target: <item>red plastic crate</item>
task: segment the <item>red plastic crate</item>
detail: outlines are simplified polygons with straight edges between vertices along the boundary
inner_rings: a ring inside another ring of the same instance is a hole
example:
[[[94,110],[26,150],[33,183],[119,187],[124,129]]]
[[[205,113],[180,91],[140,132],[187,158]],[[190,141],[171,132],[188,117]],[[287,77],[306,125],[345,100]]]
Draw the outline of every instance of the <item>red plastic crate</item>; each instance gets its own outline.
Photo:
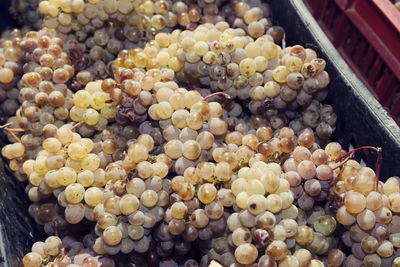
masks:
[[[389,0],[303,0],[313,15],[334,45],[345,60],[366,86],[375,96],[382,105],[391,115],[396,122],[400,125],[400,13]]]

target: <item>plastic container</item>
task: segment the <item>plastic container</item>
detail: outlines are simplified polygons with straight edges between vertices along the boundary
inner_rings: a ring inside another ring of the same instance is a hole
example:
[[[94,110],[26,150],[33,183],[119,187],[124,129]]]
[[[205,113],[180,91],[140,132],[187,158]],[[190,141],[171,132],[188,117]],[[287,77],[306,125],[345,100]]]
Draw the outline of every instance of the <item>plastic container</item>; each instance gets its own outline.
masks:
[[[304,0],[313,15],[329,38],[342,56],[352,69],[366,86],[375,96],[378,100],[391,115],[398,124],[400,121],[400,13],[389,0]]]
[[[400,164],[398,164],[400,156],[400,129],[375,98],[351,70],[318,25],[301,0],[280,0],[279,2],[271,1],[275,19],[275,23],[284,27],[287,34],[287,44],[298,44],[315,49],[320,57],[324,58],[327,63],[326,70],[330,73],[331,81],[329,87],[330,91],[327,101],[333,106],[338,117],[335,133],[333,139],[338,141],[347,149],[351,145],[355,147],[366,145],[380,146],[383,150],[383,160],[381,174],[381,178],[387,178],[392,175],[400,174]],[[0,210],[0,266],[20,266],[19,259],[30,250],[32,243],[37,240],[41,240],[45,237],[38,229],[35,223],[28,214],[29,202],[24,192],[24,185],[11,176],[9,172],[4,171],[4,166],[0,161],[0,185],[1,191]],[[367,164],[374,165],[376,158],[374,152],[368,157],[362,153],[357,153],[359,157],[363,156]],[[0,142],[4,146],[5,139]]]

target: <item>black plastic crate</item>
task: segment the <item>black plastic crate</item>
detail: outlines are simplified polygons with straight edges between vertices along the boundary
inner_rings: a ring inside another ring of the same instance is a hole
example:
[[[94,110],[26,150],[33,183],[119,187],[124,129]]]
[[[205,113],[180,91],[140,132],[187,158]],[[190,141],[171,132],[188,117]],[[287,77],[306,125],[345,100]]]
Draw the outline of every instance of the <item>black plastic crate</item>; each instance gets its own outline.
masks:
[[[332,139],[340,142],[345,149],[365,145],[380,146],[383,151],[383,161],[381,169],[381,179],[385,180],[389,177],[400,173],[400,166],[399,162],[400,154],[400,130],[398,126],[351,70],[341,57],[302,2],[298,0],[282,0],[278,1],[271,1],[274,17],[274,23],[282,26],[286,29],[287,45],[299,44],[317,50],[318,56],[325,59],[327,63],[326,69],[331,77],[327,102],[333,106],[337,115],[336,129]],[[28,213],[29,201],[24,192],[24,184],[17,181],[0,160],[0,186],[1,190],[0,211],[0,266],[21,266],[20,260],[24,254],[29,251],[33,242],[45,238]],[[376,155],[372,152],[370,157],[365,154],[359,153],[369,166],[374,166]],[[9,20],[2,16],[0,26],[9,25]],[[2,146],[6,143],[4,139],[0,141]]]

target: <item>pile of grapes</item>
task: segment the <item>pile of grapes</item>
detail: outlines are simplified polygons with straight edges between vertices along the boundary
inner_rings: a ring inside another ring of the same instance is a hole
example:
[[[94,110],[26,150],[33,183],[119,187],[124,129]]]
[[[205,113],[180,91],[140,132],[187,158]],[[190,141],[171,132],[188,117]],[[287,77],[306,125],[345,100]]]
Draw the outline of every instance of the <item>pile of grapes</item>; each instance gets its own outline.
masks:
[[[43,241],[37,241],[21,260],[24,267],[205,266],[303,267],[334,266],[400,266],[400,177],[389,177],[385,183],[379,181],[379,161],[375,171],[352,159],[355,150],[346,152],[339,143],[329,140],[335,128],[336,116],[332,106],[323,103],[328,93],[330,78],[325,69],[326,63],[314,50],[297,45],[286,46],[284,28],[273,25],[270,6],[262,1],[220,0],[44,0],[25,15],[40,26],[37,32],[27,27],[2,32],[0,55],[0,128],[9,143],[2,147],[1,153],[18,180],[26,185],[26,193],[31,202],[28,213],[49,237]],[[380,148],[366,147],[380,154]]]

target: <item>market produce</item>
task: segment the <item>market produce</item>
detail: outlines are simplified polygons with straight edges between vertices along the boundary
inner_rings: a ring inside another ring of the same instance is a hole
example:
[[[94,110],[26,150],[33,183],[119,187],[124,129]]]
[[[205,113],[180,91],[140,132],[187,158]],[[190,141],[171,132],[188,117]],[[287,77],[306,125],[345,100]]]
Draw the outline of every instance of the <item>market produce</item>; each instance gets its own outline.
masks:
[[[400,177],[389,177],[386,182],[379,182],[380,148],[364,147],[345,152],[340,143],[330,140],[337,118],[332,106],[324,102],[329,90],[330,74],[325,70],[326,62],[312,49],[298,45],[286,46],[284,28],[272,25],[270,5],[257,1],[206,1],[51,0],[40,2],[37,7],[44,18],[39,30],[14,30],[3,33],[0,54],[0,90],[4,125],[0,127],[10,143],[2,147],[1,153],[18,180],[25,183],[27,196],[32,203],[28,213],[49,237],[43,241],[37,241],[21,260],[24,267],[59,266],[71,267],[116,266],[280,266],[400,266]],[[371,149],[379,154],[375,170],[363,166],[351,157],[360,149]],[[29,13],[26,17],[33,22],[36,17]]]

